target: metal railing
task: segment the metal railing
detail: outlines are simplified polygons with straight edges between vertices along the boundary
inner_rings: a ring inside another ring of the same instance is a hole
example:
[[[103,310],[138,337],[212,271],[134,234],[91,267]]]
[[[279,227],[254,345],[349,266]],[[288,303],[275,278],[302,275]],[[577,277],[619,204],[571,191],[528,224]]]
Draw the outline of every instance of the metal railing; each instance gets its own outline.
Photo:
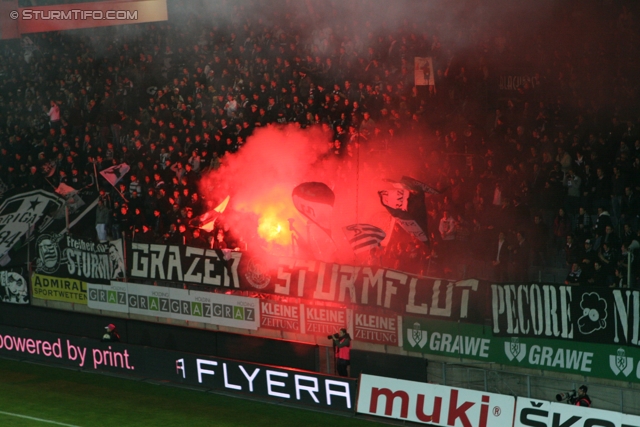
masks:
[[[589,389],[588,393],[593,402],[591,407],[636,415],[640,415],[640,386],[629,383],[625,387],[596,382],[592,382],[586,378],[581,381],[576,381],[575,376],[564,378],[559,373],[557,378],[549,376],[549,372],[544,375],[522,374],[502,371],[498,369],[488,369],[468,364],[464,365],[429,361],[428,368],[428,382],[433,383],[525,398],[530,398],[549,401],[556,401],[556,394],[575,390],[583,384],[587,385]]]

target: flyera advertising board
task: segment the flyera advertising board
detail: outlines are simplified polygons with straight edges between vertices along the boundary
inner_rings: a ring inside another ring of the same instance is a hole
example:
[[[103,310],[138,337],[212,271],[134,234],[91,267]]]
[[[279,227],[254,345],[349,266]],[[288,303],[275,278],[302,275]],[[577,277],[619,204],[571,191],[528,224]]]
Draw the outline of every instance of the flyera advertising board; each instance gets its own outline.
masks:
[[[320,410],[333,410],[354,413],[357,380],[326,375],[313,372],[211,357],[118,343],[103,343],[95,339],[84,338],[0,325],[0,356],[35,361],[49,365],[63,365],[87,371],[115,372],[121,375],[150,378],[177,383],[193,385],[248,396],[273,399],[290,404],[310,406]]]
[[[357,412],[372,415],[437,426],[456,427],[498,427],[511,426],[515,407],[515,397],[425,383],[423,383],[362,374],[360,381],[357,405]]]
[[[581,407],[554,402],[543,401],[532,399],[518,398],[516,405],[516,414],[514,422],[514,427],[565,427],[636,427],[640,426],[640,417],[632,415],[586,407]]]
[[[236,393],[247,393],[259,396],[273,398],[289,403],[295,403],[313,406],[319,409],[330,409],[350,412],[354,411],[357,380],[330,376],[312,372],[296,370],[289,370],[284,368],[208,357],[199,357],[191,355],[185,355],[174,361],[172,381],[183,382],[194,385],[209,387]]]
[[[89,308],[175,319],[206,323],[239,328],[257,330],[260,323],[259,300],[247,297],[154,286],[140,285],[129,283],[114,282],[110,285],[88,284],[87,291]]]
[[[404,317],[403,324],[405,329],[404,350],[468,359],[489,361],[506,365],[545,370],[617,380],[640,382],[640,350],[630,347],[561,340],[526,338],[509,338],[493,336],[489,327],[475,325]]]

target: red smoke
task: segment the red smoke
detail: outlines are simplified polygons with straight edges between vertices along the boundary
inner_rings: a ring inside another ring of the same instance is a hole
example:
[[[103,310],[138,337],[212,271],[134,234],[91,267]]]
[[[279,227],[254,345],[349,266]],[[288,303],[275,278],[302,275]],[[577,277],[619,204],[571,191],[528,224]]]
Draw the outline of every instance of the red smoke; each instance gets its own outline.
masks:
[[[368,154],[370,147],[362,146],[358,149],[351,149],[352,155],[338,160],[330,151],[328,142],[332,138],[317,127],[303,130],[292,125],[285,127],[269,127],[256,130],[239,152],[225,155],[223,164],[218,170],[207,175],[200,181],[200,190],[212,209],[227,196],[231,196],[229,206],[221,219],[235,234],[243,236],[249,244],[249,249],[258,245],[272,254],[292,255],[290,224],[291,218],[302,250],[321,260],[351,263],[355,258],[343,234],[341,227],[359,222],[375,225],[385,230],[389,228],[390,217],[379,201],[377,191],[386,187],[383,178],[399,179],[402,174],[411,174],[412,167],[406,156],[393,160],[388,153],[378,157]],[[291,195],[295,186],[308,181],[317,181],[325,183],[334,191],[336,198],[334,207],[331,237],[314,224],[307,221],[294,207]]]

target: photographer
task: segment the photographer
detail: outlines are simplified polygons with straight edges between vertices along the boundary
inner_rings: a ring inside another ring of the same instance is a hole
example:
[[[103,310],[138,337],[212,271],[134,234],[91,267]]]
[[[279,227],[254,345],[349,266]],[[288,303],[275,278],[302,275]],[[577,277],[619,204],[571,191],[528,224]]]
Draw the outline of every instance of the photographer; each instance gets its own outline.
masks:
[[[345,328],[341,328],[338,334],[335,334],[329,337],[329,338],[333,339],[333,343],[337,360],[336,363],[337,370],[339,375],[344,377],[348,377],[348,372],[347,368],[350,364],[350,347],[351,339]]]
[[[591,406],[591,400],[587,393],[588,389],[589,388],[585,385],[581,385],[577,391],[577,395],[574,399],[575,403],[576,406],[589,407]]]

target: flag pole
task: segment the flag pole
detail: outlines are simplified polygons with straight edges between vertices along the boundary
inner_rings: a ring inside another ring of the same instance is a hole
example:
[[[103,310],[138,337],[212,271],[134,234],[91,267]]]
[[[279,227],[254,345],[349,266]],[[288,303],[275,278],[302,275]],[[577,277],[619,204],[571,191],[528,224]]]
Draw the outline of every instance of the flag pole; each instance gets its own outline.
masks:
[[[99,181],[97,173],[96,163],[97,162],[93,161],[94,174],[96,178],[96,185],[98,193],[99,193],[100,190],[99,185]]]
[[[48,177],[45,177],[45,179],[49,185],[52,185],[50,186],[54,189],[54,193],[57,189],[49,180]]]
[[[114,186],[113,186],[114,188],[121,196],[125,201],[125,202],[129,203],[129,201],[119,189]]]

